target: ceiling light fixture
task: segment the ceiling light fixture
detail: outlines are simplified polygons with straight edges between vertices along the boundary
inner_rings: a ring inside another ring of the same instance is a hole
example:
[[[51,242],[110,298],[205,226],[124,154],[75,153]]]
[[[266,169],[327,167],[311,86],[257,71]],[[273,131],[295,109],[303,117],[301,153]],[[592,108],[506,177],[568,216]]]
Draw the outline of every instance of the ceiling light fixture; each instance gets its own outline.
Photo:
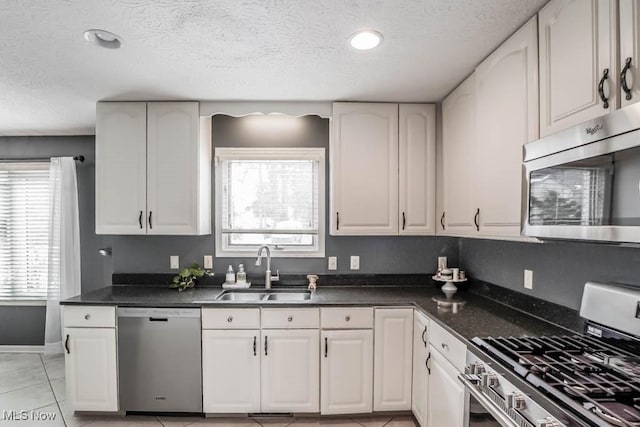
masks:
[[[383,38],[382,34],[376,31],[370,30],[366,30],[364,31],[360,31],[352,35],[350,39],[351,46],[356,49],[361,50],[367,50],[372,49],[376,47],[381,44]]]
[[[122,43],[120,37],[108,31],[103,30],[99,29],[90,29],[84,32],[84,38],[88,41],[98,46],[110,49],[116,49],[120,48]]]

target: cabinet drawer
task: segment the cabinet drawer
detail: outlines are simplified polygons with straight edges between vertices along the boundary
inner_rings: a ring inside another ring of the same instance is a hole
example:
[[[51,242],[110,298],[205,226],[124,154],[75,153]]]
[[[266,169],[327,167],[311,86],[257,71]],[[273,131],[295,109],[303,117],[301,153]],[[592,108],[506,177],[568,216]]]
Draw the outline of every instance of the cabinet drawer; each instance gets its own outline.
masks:
[[[466,362],[466,345],[456,338],[435,322],[431,322],[430,327],[429,340],[430,344],[446,358],[459,372],[463,372]]]
[[[257,308],[253,309],[219,308],[202,308],[202,329],[260,329],[260,310]]]
[[[341,307],[339,308],[321,308],[321,327],[325,329],[368,329],[373,328],[373,307]]]
[[[319,327],[319,310],[316,308],[285,308],[281,309],[262,309],[262,329],[268,328],[277,329],[283,328],[286,329],[294,328],[307,328],[311,329]]]
[[[62,306],[63,314],[63,321],[64,327],[115,327],[116,325],[115,307],[89,306]]]

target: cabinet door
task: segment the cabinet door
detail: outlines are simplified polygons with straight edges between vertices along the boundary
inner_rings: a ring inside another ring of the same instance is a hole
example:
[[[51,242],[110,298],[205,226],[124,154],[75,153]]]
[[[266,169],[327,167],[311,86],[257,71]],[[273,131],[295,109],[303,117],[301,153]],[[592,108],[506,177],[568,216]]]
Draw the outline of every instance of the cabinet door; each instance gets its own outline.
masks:
[[[149,234],[197,234],[198,221],[199,150],[199,108],[197,102],[150,102],[148,106],[148,173],[147,196],[148,214],[146,219]]]
[[[399,309],[375,309],[374,369],[374,411],[411,410],[412,354],[413,322],[413,308],[401,308]]]
[[[476,68],[476,81],[478,157],[475,161],[479,164],[480,200],[478,220],[480,227],[480,234],[498,236],[520,236],[523,145],[538,138],[538,91],[537,22],[534,17],[503,44]]]
[[[630,68],[626,70],[624,78],[630,91],[629,93],[625,92],[621,84],[620,99],[623,107],[634,103],[640,101],[640,70],[639,66],[640,56],[640,0],[620,0],[619,5],[620,44],[619,69],[623,71],[627,61],[630,60]]]
[[[372,412],[373,384],[373,330],[342,330],[340,331],[322,331],[321,339],[321,414],[339,414],[368,413]]]
[[[617,33],[616,21],[617,17],[615,0],[551,0],[539,13],[540,109],[540,133],[543,137],[615,110],[619,101],[618,92],[618,73],[616,53]],[[606,70],[608,70],[608,79],[602,85],[609,103],[606,107],[598,92],[599,84]]]
[[[96,191],[96,234],[146,234],[146,151],[146,102],[99,102],[96,107],[96,175],[95,179]]]
[[[427,423],[428,397],[428,389],[429,379],[428,370],[426,365],[428,358],[428,348],[429,320],[422,314],[415,311],[414,316],[413,341],[413,369],[412,392],[412,411],[416,419],[421,427],[426,427]]]
[[[465,391],[462,385],[457,378],[458,373],[455,370],[431,345],[429,348],[431,357],[429,362],[430,370],[428,389],[429,400],[427,416],[428,421],[426,425],[433,426],[463,427],[464,423],[465,397]]]
[[[73,411],[118,411],[118,405],[116,335],[114,328],[64,328],[64,335],[66,351],[65,358],[66,385],[68,400]]]
[[[436,166],[435,133],[436,124],[435,105],[409,104],[400,104],[399,109],[399,233],[409,235],[429,235],[435,233],[435,190]]]
[[[442,179],[442,200],[444,211],[439,214],[439,234],[448,235],[477,235],[477,228],[474,222],[475,215],[478,208],[477,173],[478,162],[476,148],[475,103],[475,74],[472,74],[443,101],[443,124],[442,159],[443,164]]]
[[[331,180],[331,235],[398,235],[398,104],[334,103],[330,146],[331,166],[330,170]]]
[[[261,370],[261,412],[295,412],[302,413],[319,411],[319,330],[262,330],[261,357],[262,361]]]
[[[207,413],[241,413],[260,412],[260,351],[259,346],[260,330],[203,330],[202,335],[203,367],[203,410]]]

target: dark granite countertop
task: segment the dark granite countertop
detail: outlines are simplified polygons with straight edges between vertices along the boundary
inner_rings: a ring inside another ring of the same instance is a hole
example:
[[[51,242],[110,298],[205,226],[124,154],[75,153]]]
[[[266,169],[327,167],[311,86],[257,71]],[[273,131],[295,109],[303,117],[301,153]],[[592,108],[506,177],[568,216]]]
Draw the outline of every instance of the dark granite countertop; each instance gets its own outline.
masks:
[[[411,305],[421,310],[436,320],[468,344],[470,339],[476,336],[513,336],[555,334],[581,331],[582,326],[575,311],[507,290],[497,291],[495,286],[478,283],[471,286],[469,291],[460,291],[458,295],[468,302],[456,312],[439,308],[431,298],[442,294],[438,288],[431,284],[408,286],[386,286],[382,285],[368,286],[337,286],[319,287],[308,301],[292,302],[241,302],[215,301],[215,297],[223,291],[219,286],[201,286],[181,292],[162,286],[152,286],[116,285],[103,288],[65,300],[61,304],[160,307],[191,307],[195,306],[226,307],[232,306],[236,307],[329,306],[344,306],[371,305],[380,306]],[[496,301],[498,295],[506,301],[500,302]],[[289,286],[274,289],[293,289]]]

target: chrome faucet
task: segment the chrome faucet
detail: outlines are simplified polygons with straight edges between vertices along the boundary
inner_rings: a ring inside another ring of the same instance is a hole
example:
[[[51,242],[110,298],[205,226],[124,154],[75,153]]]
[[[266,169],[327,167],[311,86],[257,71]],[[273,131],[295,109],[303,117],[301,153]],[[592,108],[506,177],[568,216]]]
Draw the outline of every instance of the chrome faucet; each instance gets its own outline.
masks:
[[[278,269],[275,276],[271,276],[271,258],[270,249],[265,245],[259,247],[255,264],[257,266],[261,265],[262,252],[265,250],[267,259],[267,265],[265,273],[265,289],[271,289],[271,285],[272,281],[279,281],[279,271]]]

